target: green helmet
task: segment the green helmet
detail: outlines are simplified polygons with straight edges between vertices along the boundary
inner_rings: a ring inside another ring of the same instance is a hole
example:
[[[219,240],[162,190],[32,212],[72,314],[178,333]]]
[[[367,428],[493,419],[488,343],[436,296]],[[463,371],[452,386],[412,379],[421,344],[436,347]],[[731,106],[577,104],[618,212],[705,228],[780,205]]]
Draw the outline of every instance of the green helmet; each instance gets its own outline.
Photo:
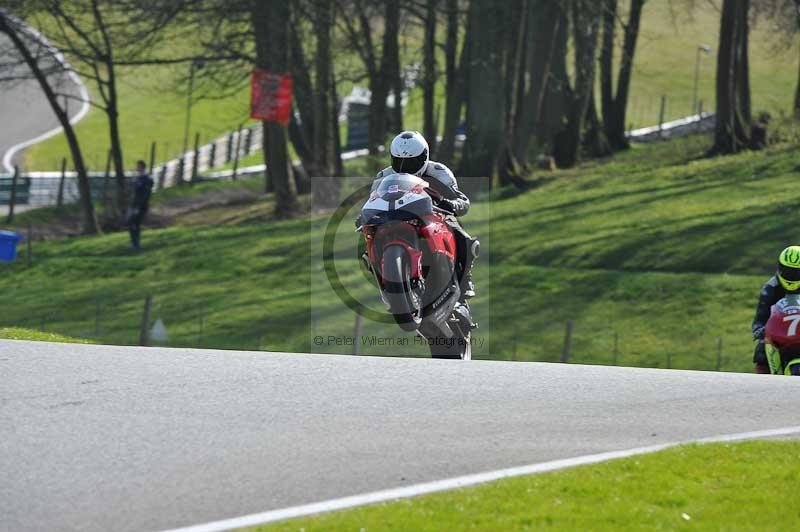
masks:
[[[782,251],[779,256],[778,267],[778,279],[781,285],[788,291],[796,291],[800,290],[800,246],[789,246]]]

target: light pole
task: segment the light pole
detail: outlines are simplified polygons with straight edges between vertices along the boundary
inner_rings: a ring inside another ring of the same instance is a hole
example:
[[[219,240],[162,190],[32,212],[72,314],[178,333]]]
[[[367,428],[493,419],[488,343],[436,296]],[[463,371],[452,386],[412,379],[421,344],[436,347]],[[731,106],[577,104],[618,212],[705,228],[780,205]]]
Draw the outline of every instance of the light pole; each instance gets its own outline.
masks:
[[[700,66],[701,52],[707,54],[711,53],[712,49],[709,45],[705,44],[699,44],[697,48],[696,55],[696,60],[694,81],[693,100],[692,113],[697,115],[698,111],[698,89]]]
[[[186,116],[185,121],[185,129],[183,145],[182,158],[188,148],[188,142],[190,122],[190,116],[192,104],[192,99],[193,87],[195,71],[203,68],[205,63],[203,59],[198,58],[193,60],[190,66],[189,84],[188,88]]]

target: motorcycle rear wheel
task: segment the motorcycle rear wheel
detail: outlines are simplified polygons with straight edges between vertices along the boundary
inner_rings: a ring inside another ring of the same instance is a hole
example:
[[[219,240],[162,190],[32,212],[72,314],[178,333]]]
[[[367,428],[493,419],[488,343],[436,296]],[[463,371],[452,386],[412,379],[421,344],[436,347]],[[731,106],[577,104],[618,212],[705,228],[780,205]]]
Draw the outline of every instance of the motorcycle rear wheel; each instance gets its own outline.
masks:
[[[452,338],[448,339],[444,337],[438,337],[428,342],[432,358],[441,359],[454,359],[471,360],[471,350],[470,335],[463,337],[456,334]]]

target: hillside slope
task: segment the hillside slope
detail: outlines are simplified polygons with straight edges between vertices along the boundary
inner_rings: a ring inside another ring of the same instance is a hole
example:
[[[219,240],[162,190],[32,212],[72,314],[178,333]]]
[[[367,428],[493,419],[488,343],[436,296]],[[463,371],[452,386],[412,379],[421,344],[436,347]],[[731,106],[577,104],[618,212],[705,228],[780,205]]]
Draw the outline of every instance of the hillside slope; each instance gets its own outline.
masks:
[[[749,323],[760,285],[772,273],[775,253],[794,238],[792,208],[799,201],[797,146],[779,145],[762,152],[709,160],[697,158],[709,139],[695,137],[656,146],[641,146],[607,161],[590,163],[573,170],[540,175],[536,188],[521,194],[503,189],[478,199],[464,224],[483,241],[484,251],[475,268],[479,295],[472,305],[481,327],[476,333],[475,356],[496,359],[559,360],[567,321],[575,322],[570,361],[710,369],[748,370],[750,353]],[[161,318],[170,334],[166,345],[294,351],[353,352],[355,317],[331,289],[323,270],[322,247],[327,216],[275,222],[264,211],[264,198],[177,216],[172,227],[144,232],[144,253],[131,254],[125,233],[35,244],[33,268],[3,264],[0,289],[5,296],[0,326],[23,326],[107,343],[136,344],[145,294],[154,294],[152,320]],[[378,296],[359,268],[351,222],[357,206],[345,214],[335,237],[335,269],[345,291],[380,312]],[[360,354],[425,355],[425,350],[391,324],[362,321]]]

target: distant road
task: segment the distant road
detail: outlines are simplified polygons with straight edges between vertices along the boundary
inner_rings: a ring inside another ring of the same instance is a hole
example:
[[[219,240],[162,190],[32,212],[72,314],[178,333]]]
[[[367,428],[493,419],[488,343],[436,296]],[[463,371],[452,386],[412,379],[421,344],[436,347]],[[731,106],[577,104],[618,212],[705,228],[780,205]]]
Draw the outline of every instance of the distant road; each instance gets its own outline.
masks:
[[[351,495],[545,461],[718,435],[799,425],[785,405],[800,403],[798,379],[756,375],[532,363],[440,360],[77,345],[0,341],[0,530],[155,530],[196,524]]]
[[[21,165],[24,148],[18,145],[45,140],[40,137],[52,131],[52,135],[59,133],[60,125],[37,81],[32,79],[21,81],[12,85],[4,84],[1,89],[0,110],[0,172],[13,172],[13,165]],[[50,79],[59,92],[69,94],[68,112],[73,122],[85,115],[89,105],[82,103],[81,98],[86,97],[86,90],[80,83],[76,75],[53,74]],[[11,43],[4,34],[0,34],[0,51],[10,49]],[[68,154],[53,154],[53,164],[57,166],[59,160]],[[29,68],[20,66],[17,71],[21,75],[29,72]],[[8,57],[1,57],[0,61],[8,61]],[[11,154],[8,152],[16,147],[20,147]],[[55,167],[47,170],[55,170]]]

